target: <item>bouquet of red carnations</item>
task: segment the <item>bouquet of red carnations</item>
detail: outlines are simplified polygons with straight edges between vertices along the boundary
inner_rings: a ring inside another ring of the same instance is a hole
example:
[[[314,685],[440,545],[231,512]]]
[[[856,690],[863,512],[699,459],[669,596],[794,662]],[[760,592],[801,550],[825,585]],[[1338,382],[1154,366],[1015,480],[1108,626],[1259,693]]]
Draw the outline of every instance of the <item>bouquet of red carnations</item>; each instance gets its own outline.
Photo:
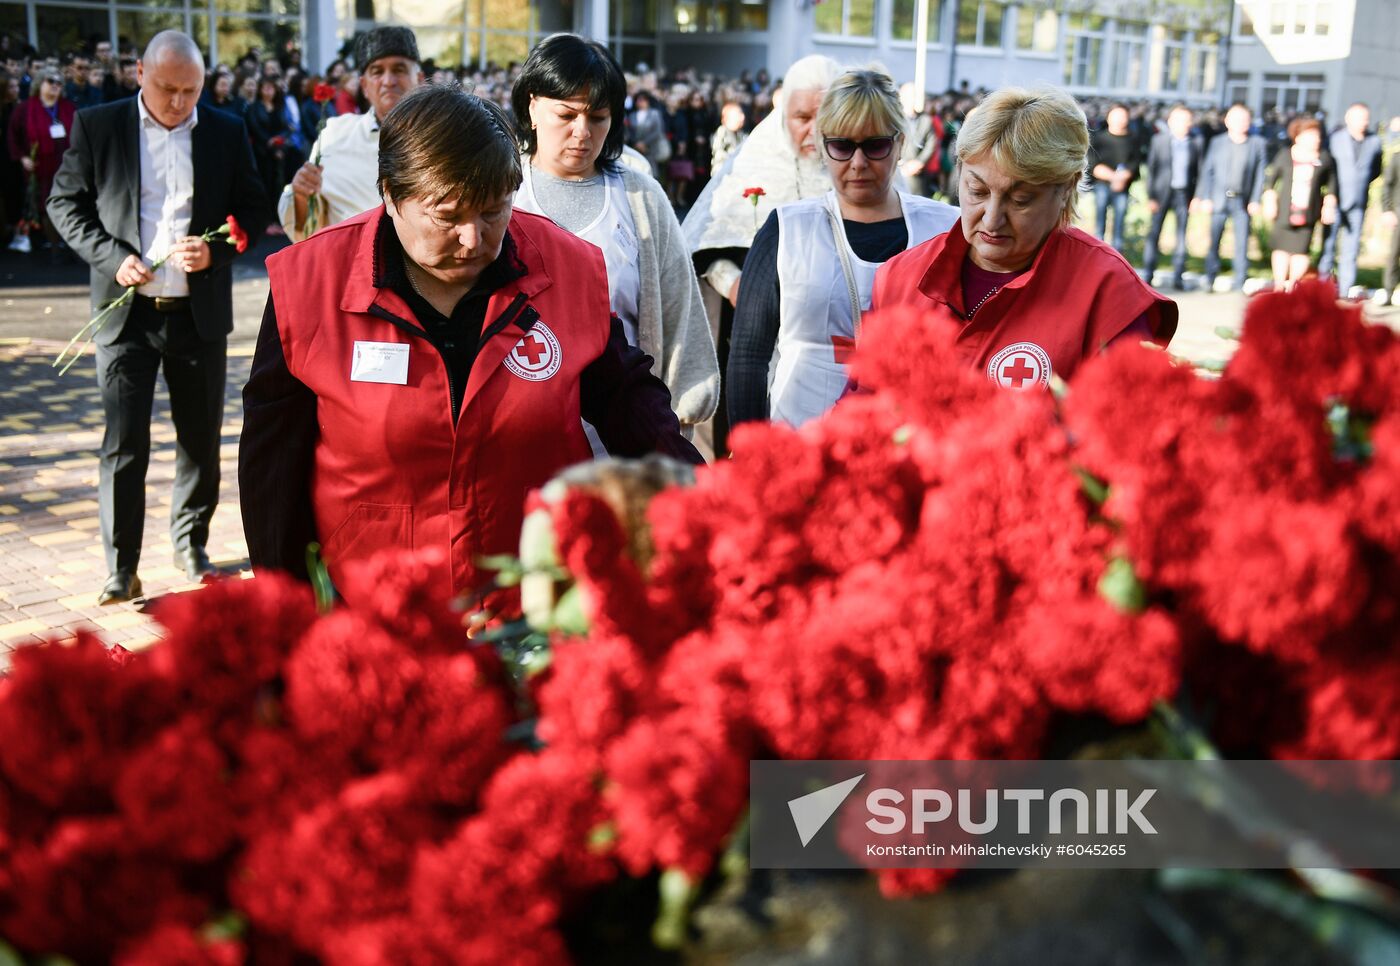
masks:
[[[695,486],[664,489],[644,510],[609,486],[550,486],[533,500],[527,531],[548,523],[542,574],[571,593],[589,627],[585,635],[556,634],[519,677],[481,634],[471,640],[419,557],[390,554],[352,571],[342,608],[318,616],[309,590],[277,576],[220,583],[164,605],[167,640],[119,665],[93,638],[19,651],[0,694],[0,935],[23,950],[132,963],[284,961],[297,952],[338,963],[559,962],[568,957],[559,924],[606,883],[662,871],[663,907],[680,910],[742,822],[750,758],[923,759],[1041,757],[1058,724],[1077,717],[1130,726],[1182,693],[1222,749],[1250,757],[1395,758],[1400,744],[1400,341],[1315,285],[1253,300],[1237,353],[1219,379],[1204,379],[1159,351],[1123,345],[1087,365],[1065,395],[1002,392],[957,362],[952,335],[905,311],[872,315],[852,367],[866,393],[802,429],[740,427],[731,461],[700,471]],[[934,890],[948,873],[906,869],[879,873],[888,894]]]

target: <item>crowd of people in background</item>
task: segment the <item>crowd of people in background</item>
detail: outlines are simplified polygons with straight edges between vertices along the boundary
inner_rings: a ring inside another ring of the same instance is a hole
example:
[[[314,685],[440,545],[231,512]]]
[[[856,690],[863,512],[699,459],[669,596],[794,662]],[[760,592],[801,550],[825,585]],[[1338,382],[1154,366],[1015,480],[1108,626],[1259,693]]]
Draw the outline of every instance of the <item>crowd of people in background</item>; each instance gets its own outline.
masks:
[[[1210,225],[1202,284],[1212,288],[1221,269],[1220,246],[1226,223],[1234,226],[1232,288],[1246,282],[1248,238],[1256,225],[1264,230],[1274,286],[1288,286],[1308,272],[1336,273],[1343,296],[1352,291],[1369,184],[1381,175],[1383,161],[1400,151],[1400,116],[1378,124],[1360,104],[1349,107],[1345,123],[1332,125],[1322,113],[1269,111],[1257,117],[1243,104],[1204,110],[1146,101],[1126,103],[1094,98],[1081,101],[1093,132],[1086,192],[1092,195],[1093,229],[1121,252],[1140,243],[1143,278],[1155,280],[1167,215],[1174,219],[1171,271],[1161,284],[1184,289],[1187,219],[1198,212]],[[136,45],[101,41],[57,55],[43,55],[0,36],[0,126],[8,142],[0,167],[0,240],[21,251],[47,250],[60,259],[64,249],[43,218],[44,200],[66,143],[58,133],[76,110],[136,95],[138,89]],[[627,77],[626,144],[644,159],[681,216],[756,125],[771,113],[782,82],[762,69],[724,78],[693,70],[658,71],[640,63]],[[200,104],[244,119],[268,197],[274,204],[306,160],[326,118],[367,111],[358,73],[348,54],[314,74],[303,63],[300,49],[249,50],[235,62],[216,64],[208,74]],[[956,204],[955,152],[958,132],[969,112],[988,92],[963,88],[919,99],[907,83],[900,92],[912,133],[901,149],[900,170],[911,193]],[[425,60],[422,75],[433,84],[456,84],[507,107],[521,66],[450,67]],[[1396,288],[1397,212],[1400,189],[1385,190],[1381,216],[1393,239],[1381,301]],[[1146,193],[1146,218],[1128,216]],[[1146,222],[1141,238],[1130,238],[1130,224]],[[1235,165],[1218,171],[1213,156]],[[1308,253],[1321,247],[1316,264]]]

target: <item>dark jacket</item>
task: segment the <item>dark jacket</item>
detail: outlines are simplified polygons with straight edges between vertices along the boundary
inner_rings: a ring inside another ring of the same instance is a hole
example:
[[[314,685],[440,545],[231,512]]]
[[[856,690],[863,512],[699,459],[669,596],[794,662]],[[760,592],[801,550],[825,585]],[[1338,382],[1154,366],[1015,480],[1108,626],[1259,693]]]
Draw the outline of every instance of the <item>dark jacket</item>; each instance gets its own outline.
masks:
[[[1294,183],[1295,167],[1291,152],[1286,149],[1278,152],[1266,169],[1266,187],[1276,191],[1278,196],[1278,213],[1274,222],[1275,229],[1288,228]],[[1296,225],[1292,227],[1312,227],[1320,220],[1324,197],[1336,194],[1336,167],[1333,159],[1324,149],[1320,154],[1309,188],[1307,208],[1303,213],[1305,225]]]
[[[1390,211],[1400,214],[1400,150],[1392,150],[1387,154],[1382,185],[1381,205],[1382,211]]]
[[[1225,204],[1227,192],[1232,187],[1225,182],[1229,175],[1227,168],[1230,143],[1228,134],[1221,134],[1212,139],[1205,153],[1195,196],[1199,199],[1210,201],[1214,207],[1219,208]],[[1244,200],[1250,204],[1259,202],[1263,191],[1265,169],[1268,162],[1266,145],[1263,139],[1250,134],[1245,142],[1247,152],[1242,181]]]
[[[1358,144],[1344,128],[1333,133],[1328,141],[1328,148],[1336,164],[1339,207],[1343,210],[1366,207],[1370,184],[1382,173],[1382,146],[1378,137],[1370,133]]]
[[[60,235],[91,267],[91,299],[94,313],[125,290],[115,280],[116,271],[129,254],[140,254],[140,143],[138,101],[133,98],[80,111],[76,116],[69,147],[56,176],[46,209]],[[191,134],[193,178],[192,216],[188,234],[198,235],[220,226],[232,214],[252,240],[260,237],[271,216],[254,164],[243,123],[220,111],[201,111]],[[230,265],[236,253],[231,244],[211,243],[211,268],[188,275],[192,314],[200,336],[208,341],[223,337],[233,328]],[[98,334],[95,341],[108,346],[116,340],[127,318],[128,304]]]
[[[1153,136],[1149,147],[1147,161],[1148,179],[1147,184],[1148,198],[1162,205],[1170,204],[1172,185],[1172,149],[1173,135],[1168,131],[1162,131]],[[1204,149],[1201,139],[1194,135],[1188,135],[1188,160],[1185,190],[1187,197],[1194,197],[1199,179]]]

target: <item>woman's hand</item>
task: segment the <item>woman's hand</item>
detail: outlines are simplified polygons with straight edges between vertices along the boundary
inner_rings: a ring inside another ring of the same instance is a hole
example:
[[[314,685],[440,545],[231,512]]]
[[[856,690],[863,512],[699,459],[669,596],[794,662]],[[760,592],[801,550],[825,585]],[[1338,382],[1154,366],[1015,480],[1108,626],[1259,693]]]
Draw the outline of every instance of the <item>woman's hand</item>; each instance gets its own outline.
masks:
[[[1265,192],[1262,198],[1262,205],[1263,217],[1268,221],[1273,221],[1277,218],[1278,212],[1278,197],[1275,191],[1271,190]]]
[[[1332,195],[1324,197],[1321,215],[1321,220],[1324,225],[1331,225],[1336,222],[1338,213],[1336,196]]]

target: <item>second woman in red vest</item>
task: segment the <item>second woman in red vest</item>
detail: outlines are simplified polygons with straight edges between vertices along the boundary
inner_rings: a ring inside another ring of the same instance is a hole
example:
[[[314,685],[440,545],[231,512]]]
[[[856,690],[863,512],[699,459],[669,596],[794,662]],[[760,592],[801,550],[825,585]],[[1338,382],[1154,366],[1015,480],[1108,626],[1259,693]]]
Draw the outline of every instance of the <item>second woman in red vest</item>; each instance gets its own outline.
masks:
[[[1085,114],[1069,94],[1059,90],[1004,89],[993,94],[969,115],[957,138],[960,226],[888,261],[876,276],[872,307],[915,306],[959,326],[957,344],[966,361],[1006,388],[1023,389],[1048,385],[1053,375],[1069,378],[1081,362],[1116,339],[1169,341],[1177,326],[1177,305],[1145,284],[1124,257],[1103,242],[1070,225],[1079,186],[1084,178],[1089,142]]]

